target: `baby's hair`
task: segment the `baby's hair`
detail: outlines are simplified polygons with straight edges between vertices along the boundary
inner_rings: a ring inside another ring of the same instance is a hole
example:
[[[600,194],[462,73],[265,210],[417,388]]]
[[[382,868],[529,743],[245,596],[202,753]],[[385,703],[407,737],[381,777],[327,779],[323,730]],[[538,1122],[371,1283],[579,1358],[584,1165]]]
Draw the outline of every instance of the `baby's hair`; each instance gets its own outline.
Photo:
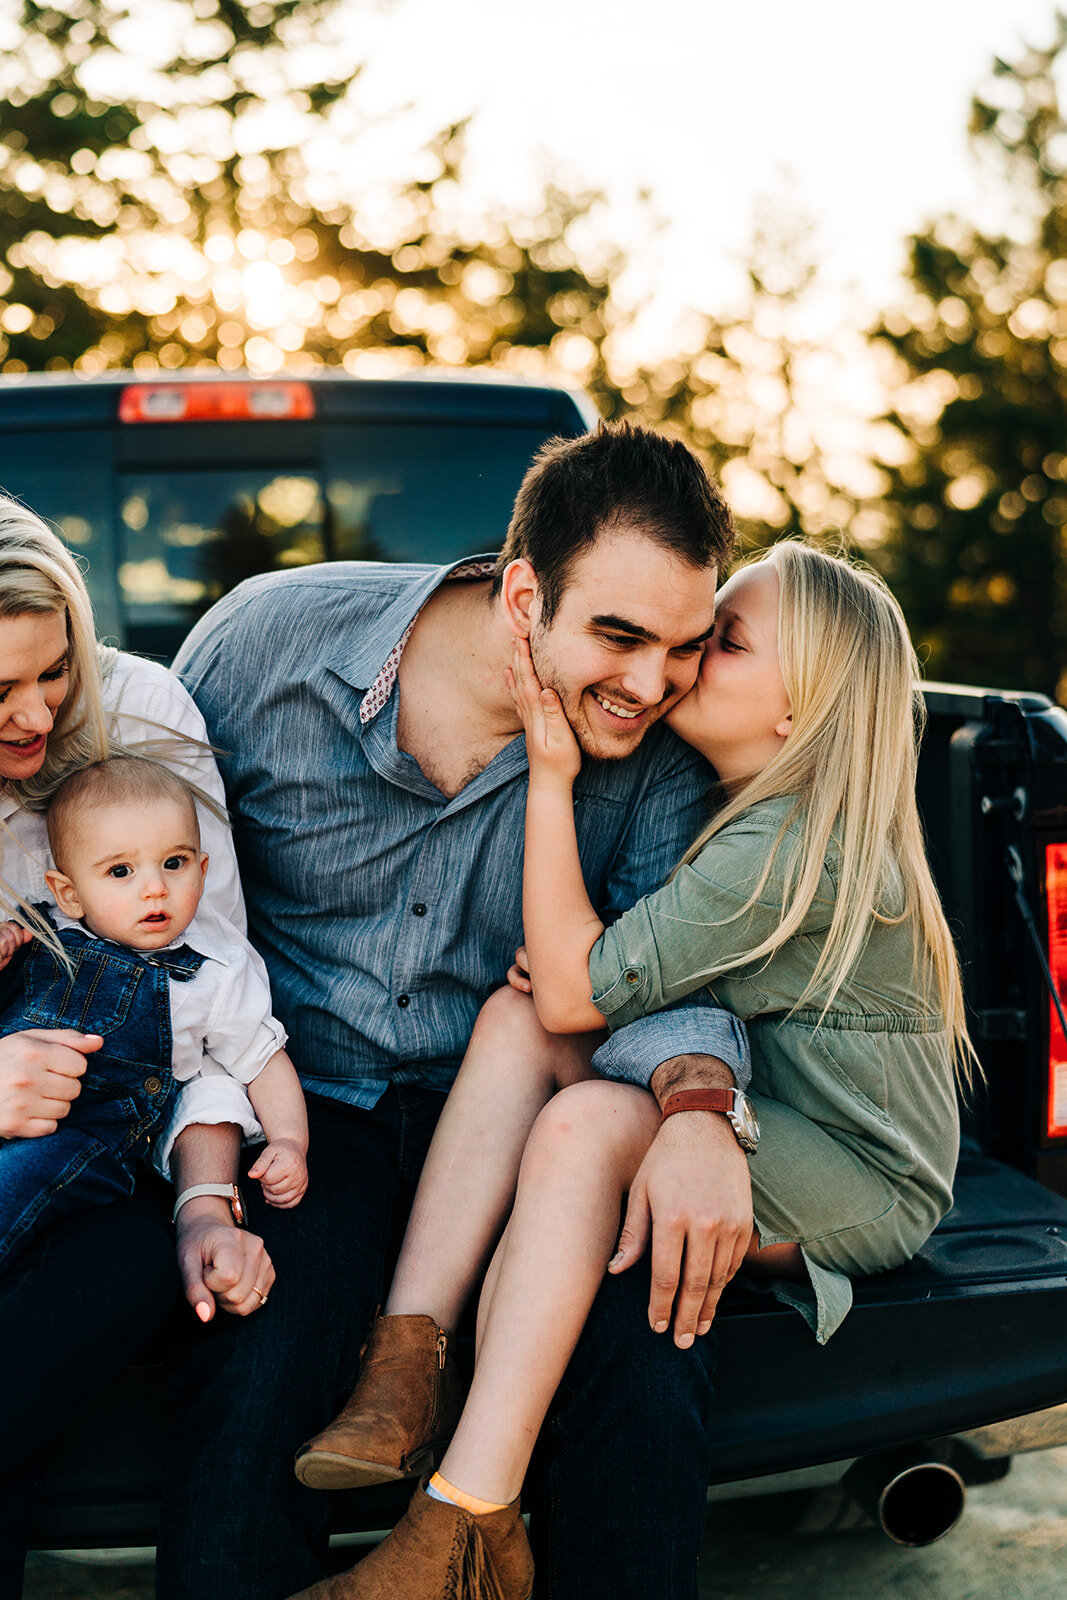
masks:
[[[125,754],[110,757],[77,769],[66,778],[51,798],[47,813],[47,831],[53,859],[60,870],[64,870],[61,855],[69,844],[77,821],[87,810],[127,803],[149,804],[162,800],[171,800],[188,807],[198,843],[199,831],[194,795],[189,786],[168,767],[147,757]]]

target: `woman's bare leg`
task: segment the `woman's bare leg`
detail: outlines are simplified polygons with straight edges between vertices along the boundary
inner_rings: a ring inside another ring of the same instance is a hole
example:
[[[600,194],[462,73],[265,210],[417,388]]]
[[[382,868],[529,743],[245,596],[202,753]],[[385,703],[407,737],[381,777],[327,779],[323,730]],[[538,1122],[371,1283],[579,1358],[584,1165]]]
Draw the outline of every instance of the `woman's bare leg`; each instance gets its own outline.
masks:
[[[538,1117],[525,1147],[513,1212],[489,1277],[479,1319],[479,1344],[474,1381],[463,1415],[440,1469],[443,1479],[477,1498],[505,1505],[519,1493],[537,1434],[575,1346],[616,1245],[622,1199],[658,1129],[660,1114],[654,1098],[642,1089],[597,1081],[578,1084],[559,1093]]]
[[[801,1248],[798,1244],[784,1243],[760,1247],[758,1230],[754,1228],[752,1239],[745,1254],[744,1265],[759,1275],[768,1275],[806,1281],[807,1275]]]
[[[539,1113],[558,1088],[590,1076],[589,1061],[597,1035],[553,1036],[542,1030],[530,998],[506,987],[489,998],[479,1015],[465,1058],[442,1113],[423,1170],[400,1257],[384,1309],[385,1314],[427,1314],[441,1327],[452,1332],[496,1242],[512,1204],[524,1144]]]

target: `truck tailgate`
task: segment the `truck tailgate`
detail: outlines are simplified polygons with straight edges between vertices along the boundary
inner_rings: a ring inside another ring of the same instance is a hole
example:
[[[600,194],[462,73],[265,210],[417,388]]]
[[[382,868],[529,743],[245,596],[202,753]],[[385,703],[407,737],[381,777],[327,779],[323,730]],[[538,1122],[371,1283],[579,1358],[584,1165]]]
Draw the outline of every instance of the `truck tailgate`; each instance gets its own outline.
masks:
[[[716,1390],[716,1438],[712,1482],[745,1479],[949,1434],[1067,1400],[1067,1201],[998,1162],[974,1155],[961,1163],[953,1209],[919,1256],[905,1268],[858,1284],[855,1308],[827,1346],[821,1348],[797,1312],[741,1285],[728,1292],[717,1321],[720,1349]],[[32,1535],[36,1548],[121,1546],[154,1542],[166,1441],[166,1407],[162,1368],[148,1364],[128,1372],[117,1392],[101,1397],[99,1424],[90,1420],[53,1453]],[[387,1527],[402,1510],[408,1491],[398,1485],[335,1496],[338,1530]]]
[[[981,1155],[961,1159],[953,1208],[919,1255],[906,1267],[857,1283],[854,1309],[828,1344],[820,1348],[796,1311],[739,1287],[720,1312],[714,1481],[721,1482],[864,1454],[911,1441],[930,1439],[1067,1401],[1067,1201],[1017,1172]]]

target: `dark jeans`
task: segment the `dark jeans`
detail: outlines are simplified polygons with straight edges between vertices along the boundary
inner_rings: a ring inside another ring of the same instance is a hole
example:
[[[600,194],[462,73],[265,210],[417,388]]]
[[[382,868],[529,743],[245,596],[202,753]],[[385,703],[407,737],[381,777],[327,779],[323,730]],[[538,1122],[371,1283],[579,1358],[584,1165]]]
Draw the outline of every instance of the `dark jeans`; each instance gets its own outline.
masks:
[[[144,1175],[133,1197],[57,1221],[30,1243],[0,1280],[0,1348],[3,1364],[3,1400],[0,1419],[0,1597],[15,1600],[20,1596],[28,1514],[34,1500],[41,1461],[53,1439],[98,1402],[100,1391],[146,1350],[180,1301],[180,1290],[165,1190],[151,1175]]]
[[[303,1202],[292,1212],[267,1209],[255,1184],[246,1186],[251,1225],[266,1241],[279,1274],[266,1310],[247,1319],[219,1317],[206,1329],[194,1329],[172,1381],[177,1424],[157,1567],[159,1600],[281,1600],[322,1576],[331,1497],[298,1484],[291,1467],[296,1449],[333,1417],[355,1383],[360,1346],[384,1291],[414,1187],[443,1097],[429,1091],[393,1086],[371,1113],[310,1096],[309,1188]],[[696,1600],[695,1562],[704,1522],[713,1349],[708,1339],[684,1353],[648,1329],[648,1270],[607,1281],[561,1388],[531,1481],[538,1596],[546,1600]]]

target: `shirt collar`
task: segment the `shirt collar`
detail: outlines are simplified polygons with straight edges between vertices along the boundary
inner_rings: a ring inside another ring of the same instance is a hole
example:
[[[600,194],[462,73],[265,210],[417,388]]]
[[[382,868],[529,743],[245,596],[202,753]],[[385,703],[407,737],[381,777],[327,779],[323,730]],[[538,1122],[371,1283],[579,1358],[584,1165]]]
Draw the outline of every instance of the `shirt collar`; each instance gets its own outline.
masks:
[[[402,654],[420,610],[443,582],[488,577],[495,569],[497,557],[491,553],[465,557],[447,566],[420,568],[355,642],[345,637],[333,659],[327,657],[326,664],[350,685],[366,691],[360,706],[361,722],[368,723],[387,702],[396,679]]]
[[[220,951],[217,941],[212,941],[209,935],[199,923],[195,916],[183,933],[158,950],[170,951],[185,945],[206,958],[216,961],[225,966],[230,964]],[[60,932],[70,929],[75,929],[83,933],[87,938],[101,942],[117,942],[107,940],[101,941],[99,936],[83,923],[69,918],[56,905],[49,905],[48,914]],[[149,957],[158,952],[136,950],[120,944],[121,949],[131,949],[131,954]]]

